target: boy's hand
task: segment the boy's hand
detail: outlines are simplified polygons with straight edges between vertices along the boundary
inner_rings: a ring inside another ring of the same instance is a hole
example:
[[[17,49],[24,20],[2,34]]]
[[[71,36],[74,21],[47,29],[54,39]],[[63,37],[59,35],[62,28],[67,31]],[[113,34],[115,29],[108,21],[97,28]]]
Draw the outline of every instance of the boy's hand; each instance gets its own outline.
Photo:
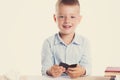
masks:
[[[68,68],[68,70],[66,71],[68,75],[72,78],[76,78],[81,76],[84,75],[85,75],[86,70],[84,69],[86,68],[84,68],[79,65],[76,66],[78,67],[72,68]]]
[[[53,65],[50,70],[47,71],[48,75],[55,77],[57,77],[61,76],[62,73],[65,72],[65,68],[64,68],[61,66],[57,65]]]

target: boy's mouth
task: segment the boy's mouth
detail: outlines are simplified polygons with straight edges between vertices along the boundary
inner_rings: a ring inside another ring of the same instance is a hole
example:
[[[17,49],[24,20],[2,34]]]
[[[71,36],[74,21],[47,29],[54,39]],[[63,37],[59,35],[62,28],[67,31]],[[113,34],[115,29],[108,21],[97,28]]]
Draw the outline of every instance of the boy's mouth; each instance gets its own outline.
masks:
[[[68,29],[72,27],[71,25],[63,25],[63,28]]]

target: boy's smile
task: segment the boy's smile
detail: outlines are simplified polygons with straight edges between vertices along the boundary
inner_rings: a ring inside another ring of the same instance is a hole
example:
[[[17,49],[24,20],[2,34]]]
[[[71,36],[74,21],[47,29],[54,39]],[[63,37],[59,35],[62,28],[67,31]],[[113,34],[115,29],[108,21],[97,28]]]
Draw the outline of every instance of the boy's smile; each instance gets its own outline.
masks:
[[[56,11],[56,14],[54,15],[54,19],[56,23],[57,23],[60,30],[60,33],[65,34],[74,34],[74,32],[76,28],[76,27],[79,23],[81,18],[79,14],[80,13],[79,6],[75,5],[70,6],[72,5],[68,5],[60,4],[62,5],[58,7]]]
[[[69,29],[73,26],[69,25],[63,25],[63,28],[68,29]]]

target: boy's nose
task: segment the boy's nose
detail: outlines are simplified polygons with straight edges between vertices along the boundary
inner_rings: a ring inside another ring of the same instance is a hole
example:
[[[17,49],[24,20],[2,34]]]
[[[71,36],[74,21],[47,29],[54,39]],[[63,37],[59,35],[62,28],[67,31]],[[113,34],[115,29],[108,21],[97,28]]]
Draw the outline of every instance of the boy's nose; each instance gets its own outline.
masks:
[[[67,16],[64,21],[65,23],[69,23],[70,21],[70,20]]]

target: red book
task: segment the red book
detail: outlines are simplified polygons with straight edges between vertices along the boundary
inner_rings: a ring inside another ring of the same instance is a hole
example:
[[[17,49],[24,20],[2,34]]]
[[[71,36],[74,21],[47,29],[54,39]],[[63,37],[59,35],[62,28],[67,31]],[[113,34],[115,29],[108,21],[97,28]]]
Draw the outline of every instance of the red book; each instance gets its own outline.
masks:
[[[105,71],[106,72],[120,72],[120,67],[107,67]]]

